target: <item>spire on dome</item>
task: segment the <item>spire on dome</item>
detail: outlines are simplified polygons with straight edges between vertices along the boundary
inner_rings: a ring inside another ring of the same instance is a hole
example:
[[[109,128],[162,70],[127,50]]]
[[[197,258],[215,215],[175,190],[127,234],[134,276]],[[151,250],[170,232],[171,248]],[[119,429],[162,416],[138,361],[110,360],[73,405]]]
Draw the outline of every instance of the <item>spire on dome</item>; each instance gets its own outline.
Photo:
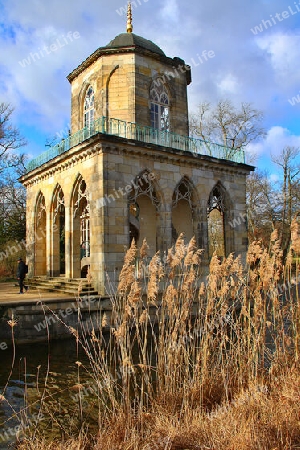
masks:
[[[132,2],[128,1],[127,16],[127,33],[132,33],[133,29],[132,20],[132,12],[131,3]]]

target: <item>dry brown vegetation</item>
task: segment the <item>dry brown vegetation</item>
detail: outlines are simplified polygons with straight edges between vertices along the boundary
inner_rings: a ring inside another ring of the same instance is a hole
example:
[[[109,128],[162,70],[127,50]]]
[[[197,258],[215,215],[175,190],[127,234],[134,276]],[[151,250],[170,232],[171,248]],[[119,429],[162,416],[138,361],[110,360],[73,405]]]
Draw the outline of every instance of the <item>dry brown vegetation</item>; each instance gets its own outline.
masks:
[[[298,294],[298,268],[293,264],[295,252],[299,251],[298,233],[294,227],[292,244],[286,265],[282,266],[282,252],[276,233],[272,235],[269,248],[265,248],[257,241],[250,245],[246,263],[231,255],[222,261],[215,256],[211,259],[209,276],[202,283],[200,274],[202,252],[196,249],[194,239],[186,246],[181,235],[163,263],[157,254],[147,263],[147,245],[145,241],[139,251],[133,243],[126,255],[117,292],[112,295],[112,313],[108,340],[104,335],[109,317],[102,316],[100,329],[90,333],[71,331],[85,350],[91,361],[91,377],[96,388],[93,398],[98,408],[98,435],[87,439],[85,434],[78,437],[66,436],[65,442],[46,444],[39,440],[37,430],[31,431],[19,449],[164,450],[284,450],[300,448],[300,373],[299,369],[300,309]],[[78,410],[83,429],[87,429],[85,423],[85,408],[79,394]],[[138,273],[136,267],[137,255],[139,259]],[[83,369],[78,361],[78,372]],[[76,389],[81,390],[80,379]]]

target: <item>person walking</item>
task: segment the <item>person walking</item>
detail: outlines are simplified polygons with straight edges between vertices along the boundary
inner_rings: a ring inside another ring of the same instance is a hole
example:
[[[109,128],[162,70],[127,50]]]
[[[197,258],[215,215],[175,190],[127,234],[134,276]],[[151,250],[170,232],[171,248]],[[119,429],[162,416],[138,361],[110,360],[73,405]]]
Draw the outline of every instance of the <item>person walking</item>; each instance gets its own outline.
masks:
[[[17,273],[16,275],[18,280],[19,280],[19,284],[20,290],[19,294],[23,294],[24,292],[23,293],[24,287],[27,292],[28,288],[29,287],[24,286],[24,280],[27,272],[26,270],[26,266],[22,258],[19,258],[18,260]]]

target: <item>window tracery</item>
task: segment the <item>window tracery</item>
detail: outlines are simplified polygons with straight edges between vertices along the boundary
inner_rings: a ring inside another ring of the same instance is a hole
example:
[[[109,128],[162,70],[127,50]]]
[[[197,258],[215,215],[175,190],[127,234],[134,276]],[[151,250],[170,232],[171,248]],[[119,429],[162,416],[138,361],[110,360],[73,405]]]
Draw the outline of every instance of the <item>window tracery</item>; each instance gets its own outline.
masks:
[[[57,217],[60,213],[64,211],[64,205],[65,207],[64,199],[64,195],[62,190],[60,186],[58,186],[54,196],[53,207],[53,220],[55,224]]]
[[[157,81],[152,83],[150,90],[151,114],[151,127],[157,129],[161,131],[170,131],[169,122],[169,98],[167,90],[165,84]]]
[[[207,214],[208,214],[215,209],[217,209],[220,213],[224,213],[225,211],[225,207],[223,195],[219,187],[215,186],[211,192],[209,197],[207,209]]]
[[[84,102],[84,127],[85,127],[89,128],[92,124],[94,120],[94,91],[92,87],[90,86],[87,91]]]
[[[189,182],[186,178],[183,178],[176,188],[173,195],[172,208],[175,208],[180,200],[186,200],[189,204],[189,205],[192,211],[193,210],[192,195],[192,191],[191,186]]]
[[[146,172],[141,176],[137,177],[134,184],[134,187],[131,192],[129,196],[129,204],[132,205],[130,204],[136,205],[137,203],[137,198],[141,195],[145,195],[149,197],[156,208],[158,207],[160,203],[155,191],[155,189],[152,183],[148,181],[147,177],[147,173]]]
[[[89,193],[87,189],[86,182],[80,177],[77,184],[77,189],[75,190],[74,207],[74,219],[79,212],[80,228],[80,237],[81,259],[90,256],[90,210]]]
[[[43,217],[45,217],[46,211],[45,198],[43,194],[41,192],[37,201],[36,221],[36,228],[38,229],[42,221]]]

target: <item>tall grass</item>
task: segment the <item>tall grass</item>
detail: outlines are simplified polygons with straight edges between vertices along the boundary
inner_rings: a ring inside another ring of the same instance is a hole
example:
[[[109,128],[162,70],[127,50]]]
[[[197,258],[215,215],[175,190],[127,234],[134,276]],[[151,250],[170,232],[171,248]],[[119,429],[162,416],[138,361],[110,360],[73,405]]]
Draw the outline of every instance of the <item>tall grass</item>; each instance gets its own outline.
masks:
[[[197,250],[194,238],[186,246],[181,235],[163,262],[157,253],[149,261],[146,241],[139,250],[133,242],[125,257],[117,291],[111,292],[112,314],[99,315],[99,320],[92,332],[83,321],[79,330],[69,329],[89,357],[93,393],[91,401],[97,400],[99,433],[92,439],[85,435],[67,442],[46,443],[30,437],[20,445],[19,449],[46,449],[161,450],[200,449],[223,450],[283,450],[300,448],[300,375],[299,368],[300,308],[298,294],[299,265],[293,266],[294,254],[299,253],[300,241],[294,224],[291,249],[285,265],[282,261],[282,252],[276,232],[272,235],[269,248],[264,248],[260,242],[250,244],[246,263],[232,254],[222,260],[213,255],[210,264],[209,276],[205,279],[201,273],[202,251]],[[83,388],[80,373],[87,368],[78,360],[78,413],[83,431],[85,423],[85,410],[80,393]]]

